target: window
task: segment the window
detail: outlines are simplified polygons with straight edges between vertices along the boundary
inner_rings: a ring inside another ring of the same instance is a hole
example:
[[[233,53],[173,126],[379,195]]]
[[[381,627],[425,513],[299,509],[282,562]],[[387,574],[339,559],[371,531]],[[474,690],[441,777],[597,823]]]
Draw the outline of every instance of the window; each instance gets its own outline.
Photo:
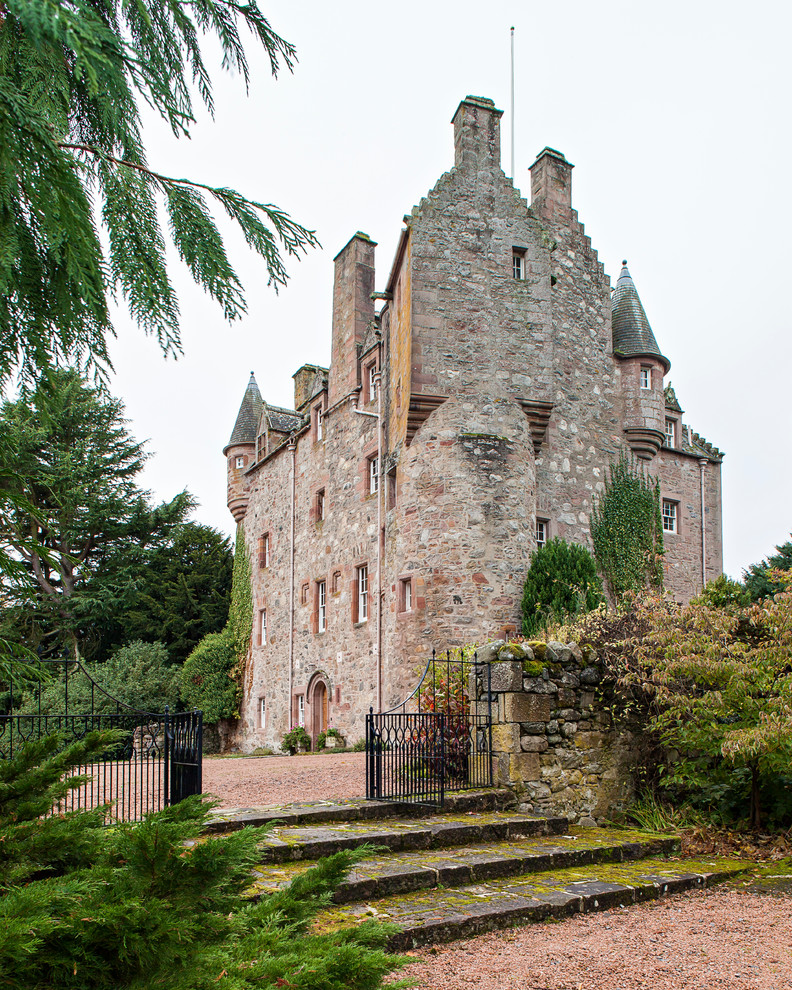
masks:
[[[259,611],[259,645],[263,646],[267,644],[267,612],[265,608]]]
[[[543,547],[547,542],[547,528],[548,526],[547,521],[536,519],[536,528],[535,532],[537,548]]]
[[[357,617],[356,621],[361,622],[367,621],[368,617],[368,569],[367,565],[363,565],[357,568],[356,581]]]
[[[412,578],[406,578],[400,580],[400,587],[399,606],[401,612],[408,612],[412,611],[413,605],[413,595]]]
[[[331,582],[331,593],[336,594],[340,591],[341,571],[337,570],[333,572]]]
[[[648,390],[652,388],[652,369],[649,367],[641,367],[640,372],[640,389]]]
[[[309,595],[309,591],[310,587],[309,582],[304,582],[301,587],[300,597],[300,601],[302,605],[308,604]]]
[[[387,509],[391,509],[396,506],[397,498],[397,478],[396,469],[394,468],[387,473]]]
[[[317,628],[318,632],[325,632],[327,627],[327,590],[325,581],[319,581],[317,584]]]
[[[259,729],[266,729],[266,697],[259,697]]]
[[[305,727],[305,695],[297,695],[297,722],[298,726]]]
[[[257,440],[256,459],[260,460],[267,454],[267,436],[265,433],[258,435]]]
[[[671,448],[675,447],[675,429],[676,425],[674,419],[665,419],[665,430],[666,446]]]
[[[379,459],[377,455],[368,459],[368,490],[369,494],[376,494],[379,489]]]
[[[238,470],[244,467],[244,456],[237,456],[235,460],[235,465]]]
[[[270,567],[270,533],[264,533],[259,540],[259,566],[261,569]]]
[[[513,279],[523,280],[525,277],[525,255],[524,251],[514,249],[512,253],[513,275]]]
[[[316,499],[316,517],[317,521],[323,521],[325,518],[325,506],[326,502],[325,497],[325,489],[321,489],[317,492]]]
[[[318,442],[323,441],[324,437],[324,418],[322,406],[315,406],[314,413],[315,441]]]
[[[369,402],[373,402],[377,400],[378,369],[376,363],[373,363],[368,366],[367,371],[368,399]]]
[[[673,533],[677,533],[678,520],[677,507],[677,503],[669,500],[663,500],[662,507],[662,519],[664,532]]]

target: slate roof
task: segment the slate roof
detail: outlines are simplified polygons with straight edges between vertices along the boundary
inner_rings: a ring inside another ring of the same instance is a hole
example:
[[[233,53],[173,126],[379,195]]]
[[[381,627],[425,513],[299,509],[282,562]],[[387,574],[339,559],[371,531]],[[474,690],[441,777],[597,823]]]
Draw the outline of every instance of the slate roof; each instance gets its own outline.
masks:
[[[284,433],[290,433],[301,428],[304,422],[304,418],[302,414],[295,411],[273,406],[267,404],[267,411],[269,423],[269,428],[274,431]]]
[[[253,373],[252,372],[246,389],[228,445],[229,446],[240,443],[255,443],[258,424],[263,406],[263,400]]]
[[[640,356],[657,356],[666,365],[666,372],[670,367],[670,362],[661,353],[649,323],[625,261],[612,298],[612,336],[614,353],[619,357],[624,358]]]
[[[682,438],[681,449],[687,453],[692,454],[698,457],[705,457],[710,460],[718,461],[722,461],[724,453],[685,424],[682,425]]]

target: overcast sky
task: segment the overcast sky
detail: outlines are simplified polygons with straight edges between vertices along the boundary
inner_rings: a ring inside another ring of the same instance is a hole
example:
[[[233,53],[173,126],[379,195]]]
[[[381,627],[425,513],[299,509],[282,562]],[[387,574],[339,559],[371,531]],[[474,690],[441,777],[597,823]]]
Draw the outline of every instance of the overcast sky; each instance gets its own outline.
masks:
[[[377,289],[384,288],[403,217],[453,163],[452,114],[466,93],[492,97],[503,111],[503,167],[509,172],[509,27],[516,26],[516,185],[530,199],[529,166],[545,144],[561,150],[573,164],[573,202],[613,283],[625,257],[662,352],[672,361],[670,379],[692,427],[727,453],[723,466],[725,571],[733,576],[789,538],[792,521],[790,426],[792,422],[792,308],[790,304],[790,39],[792,8],[786,2],[561,0],[550,3],[415,2],[381,3],[260,0],[271,25],[299,49],[296,71],[272,81],[255,49],[251,92],[246,98],[241,81],[216,72],[217,120],[200,117],[191,141],[173,141],[165,127],[151,119],[146,134],[151,166],[166,173],[233,187],[252,198],[275,203],[316,232],[323,247],[288,265],[292,280],[278,295],[266,287],[266,273],[237,236],[229,237],[230,255],[247,289],[248,316],[230,327],[217,307],[192,286],[187,271],[173,267],[183,318],[184,357],[170,362],[119,311],[113,391],[125,400],[134,436],[148,439],[151,458],[142,481],[161,500],[186,487],[201,501],[195,518],[230,533],[223,454],[251,369],[267,401],[292,406],[292,374],[304,363],[329,364],[333,257],[357,229],[377,240]]]

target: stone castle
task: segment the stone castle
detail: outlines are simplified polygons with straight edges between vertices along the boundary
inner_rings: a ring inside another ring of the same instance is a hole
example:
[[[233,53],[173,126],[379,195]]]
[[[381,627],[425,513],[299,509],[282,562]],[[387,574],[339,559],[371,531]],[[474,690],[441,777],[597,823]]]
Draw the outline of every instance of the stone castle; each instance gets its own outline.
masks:
[[[625,262],[614,290],[571,204],[572,166],[560,152],[545,147],[531,167],[530,205],[500,168],[500,112],[489,99],[468,96],[453,115],[455,164],[407,217],[384,291],[375,291],[374,241],[358,231],[335,258],[331,367],[303,365],[294,376],[294,410],[265,403],[252,374],[227,448],[228,506],[244,533],[252,564],[254,631],[237,742],[245,750],[278,743],[290,726],[302,723],[313,737],[334,726],[351,742],[363,736],[365,713],[395,705],[414,687],[417,671],[432,648],[490,639],[518,628],[522,586],[534,547],[556,536],[590,546],[589,517],[609,465],[626,449],[642,461],[661,484],[666,588],[685,600],[722,571],[721,452],[683,423],[683,412],[666,377],[671,366],[656,341]]]

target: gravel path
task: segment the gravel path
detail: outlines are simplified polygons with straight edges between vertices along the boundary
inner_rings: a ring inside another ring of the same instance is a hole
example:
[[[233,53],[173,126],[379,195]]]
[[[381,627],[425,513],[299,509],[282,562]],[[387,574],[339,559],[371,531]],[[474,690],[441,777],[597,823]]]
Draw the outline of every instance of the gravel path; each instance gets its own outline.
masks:
[[[223,806],[228,808],[290,803],[296,801],[312,801],[365,796],[365,753],[326,754],[322,753],[279,757],[207,759],[203,762],[203,789],[219,798]]]
[[[546,923],[485,935],[463,942],[410,953],[418,959],[397,975],[416,979],[416,990],[460,990],[474,986],[479,990],[709,990],[790,990],[792,986],[792,896],[772,896],[714,890],[685,894],[609,912],[580,915],[558,923]]]

